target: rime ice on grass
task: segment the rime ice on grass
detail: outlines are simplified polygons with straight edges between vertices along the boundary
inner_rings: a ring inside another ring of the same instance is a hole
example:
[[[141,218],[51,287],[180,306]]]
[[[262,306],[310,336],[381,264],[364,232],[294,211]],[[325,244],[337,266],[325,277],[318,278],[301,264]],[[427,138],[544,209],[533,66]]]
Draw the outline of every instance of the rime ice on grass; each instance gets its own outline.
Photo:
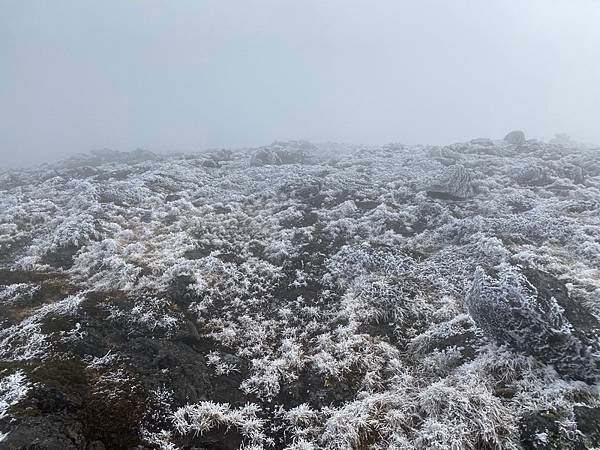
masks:
[[[52,166],[0,174],[0,381],[4,410],[0,423],[2,445],[16,445],[17,429],[83,441],[92,425],[106,448],[132,448],[139,444],[168,450],[223,444],[226,448],[310,450],[335,449],[532,448],[550,444],[557,448],[593,448],[600,440],[597,390],[600,306],[600,157],[597,151],[560,138],[544,144],[516,134],[506,140],[479,139],[445,146],[349,146],[278,142],[260,149],[162,157],[142,152],[133,154],[105,151]],[[44,406],[38,416],[13,414],[16,400]],[[71,431],[48,427],[58,414]],[[91,396],[91,402],[73,401],[74,393]],[[120,434],[104,430],[105,423],[120,429]]]

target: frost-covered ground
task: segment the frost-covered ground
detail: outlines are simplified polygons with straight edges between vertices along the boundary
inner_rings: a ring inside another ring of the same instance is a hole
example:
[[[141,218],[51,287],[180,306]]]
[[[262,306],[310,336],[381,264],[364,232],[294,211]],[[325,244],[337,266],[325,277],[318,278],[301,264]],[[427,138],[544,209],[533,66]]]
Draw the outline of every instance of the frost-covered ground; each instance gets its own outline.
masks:
[[[584,148],[563,139],[547,143],[478,140],[444,147],[390,145],[379,147],[312,146],[302,142],[278,143],[266,148],[161,157],[142,151],[123,153],[104,151],[45,167],[0,173],[0,448],[15,449],[339,449],[589,449],[600,446],[600,164],[600,149]]]

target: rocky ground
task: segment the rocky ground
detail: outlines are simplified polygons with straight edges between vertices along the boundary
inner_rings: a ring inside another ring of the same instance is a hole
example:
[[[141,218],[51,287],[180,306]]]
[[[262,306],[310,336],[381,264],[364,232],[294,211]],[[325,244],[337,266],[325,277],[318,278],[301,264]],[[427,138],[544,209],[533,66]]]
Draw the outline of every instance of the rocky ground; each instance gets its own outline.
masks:
[[[600,449],[600,150],[575,144],[563,137],[544,144],[513,132],[500,142],[483,139],[441,147],[390,145],[378,147],[355,147],[288,142],[255,149],[160,157],[144,150],[128,153],[101,151],[43,167],[0,172],[0,449],[341,449]]]

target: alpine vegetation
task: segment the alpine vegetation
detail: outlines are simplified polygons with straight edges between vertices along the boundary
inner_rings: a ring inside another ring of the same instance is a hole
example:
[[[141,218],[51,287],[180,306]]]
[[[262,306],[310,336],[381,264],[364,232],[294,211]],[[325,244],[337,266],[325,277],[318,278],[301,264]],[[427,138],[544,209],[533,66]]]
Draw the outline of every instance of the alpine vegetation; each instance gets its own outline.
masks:
[[[303,141],[279,142],[260,148],[162,156],[143,150],[129,153],[103,150],[46,166],[0,172],[0,449],[224,449],[269,450],[600,449],[600,149],[580,145],[561,135],[549,142],[530,140],[517,130],[502,140],[479,139],[445,146],[374,146],[314,145]]]

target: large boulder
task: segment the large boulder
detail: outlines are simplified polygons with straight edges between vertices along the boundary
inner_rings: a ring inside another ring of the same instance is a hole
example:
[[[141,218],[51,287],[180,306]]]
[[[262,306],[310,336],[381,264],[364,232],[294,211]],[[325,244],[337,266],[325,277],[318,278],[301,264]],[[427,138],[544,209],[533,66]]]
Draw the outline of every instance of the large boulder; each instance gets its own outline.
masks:
[[[457,164],[448,168],[441,181],[436,182],[428,189],[427,193],[430,197],[448,200],[464,200],[472,197],[476,195],[476,190],[473,181],[473,176],[471,172],[462,165]]]
[[[512,178],[517,184],[524,186],[545,186],[551,184],[554,180],[547,168],[538,166],[532,166],[530,167],[523,167],[513,171]]]
[[[571,170],[571,178],[575,184],[585,184],[585,172],[583,168],[579,166],[573,166]]]
[[[513,267],[501,269],[495,276],[488,276],[480,266],[475,272],[472,286],[464,301],[468,311],[477,325],[500,344],[505,344],[554,366],[557,372],[575,379],[591,382],[600,381],[600,361],[597,336],[600,331],[600,325],[594,315],[581,304],[570,297],[567,289],[563,284],[548,274],[531,269],[523,270]]]
[[[524,143],[526,139],[524,132],[520,130],[515,130],[510,132],[504,137],[504,141],[510,144],[519,145]]]
[[[216,160],[212,159],[206,159],[201,163],[202,167],[209,168],[219,168],[220,166],[218,162]]]
[[[472,139],[469,143],[473,145],[490,146],[494,146],[494,142],[491,139],[487,138],[474,138],[476,139]]]
[[[269,146],[260,148],[251,156],[250,162],[250,166],[257,167],[267,165],[304,164],[309,162],[312,156],[311,151],[315,148],[314,145],[304,141],[293,141],[289,142],[276,142]]]
[[[126,152],[109,149],[101,149],[93,150],[88,154],[77,154],[68,159],[54,165],[56,168],[71,169],[87,166],[93,167],[112,162],[133,164],[148,161],[155,161],[161,159],[158,155],[148,150],[138,148],[134,151]]]

